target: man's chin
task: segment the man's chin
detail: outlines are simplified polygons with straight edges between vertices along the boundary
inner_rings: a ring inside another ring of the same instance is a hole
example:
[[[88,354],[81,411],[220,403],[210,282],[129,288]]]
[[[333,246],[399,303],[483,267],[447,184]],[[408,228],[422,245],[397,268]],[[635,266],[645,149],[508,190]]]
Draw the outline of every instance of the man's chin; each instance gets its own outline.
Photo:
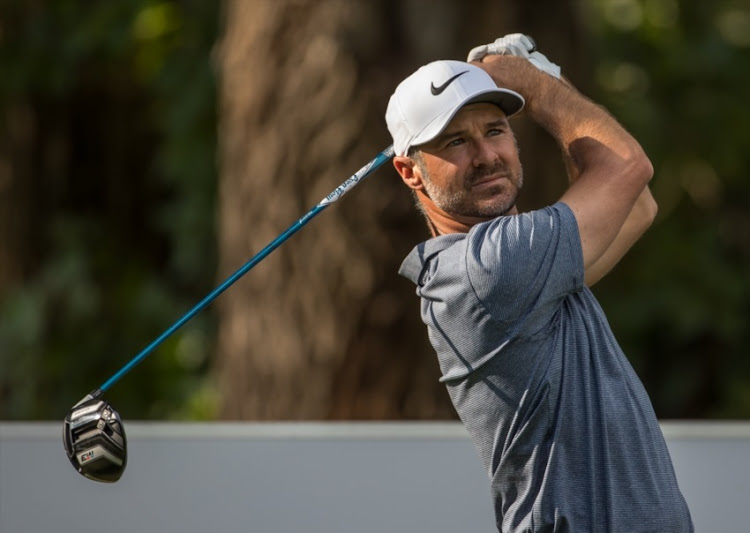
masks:
[[[514,214],[516,211],[516,205],[517,193],[510,195],[501,195],[500,197],[496,197],[484,205],[478,205],[476,210],[479,216],[489,218],[493,218],[510,214]]]
[[[490,219],[509,214],[516,214],[516,201],[518,194],[518,189],[514,187],[498,186],[492,190],[488,190],[473,199],[468,196],[461,199],[461,201],[451,202],[444,199],[433,198],[433,202],[444,211],[452,216],[467,217],[478,219]]]

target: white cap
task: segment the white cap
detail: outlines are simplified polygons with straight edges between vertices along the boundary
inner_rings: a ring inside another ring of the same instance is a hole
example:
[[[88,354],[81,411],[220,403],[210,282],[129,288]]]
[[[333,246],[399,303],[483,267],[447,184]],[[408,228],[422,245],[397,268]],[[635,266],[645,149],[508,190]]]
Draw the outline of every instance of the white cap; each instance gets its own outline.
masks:
[[[406,155],[410,147],[426,143],[438,136],[444,129],[460,108],[469,103],[482,102],[496,103],[509,117],[522,109],[525,103],[523,97],[515,91],[498,87],[489,75],[483,69],[465,62],[449,60],[440,60],[423,66],[400,83],[391,97],[386,112],[386,122],[393,139],[394,154],[401,156]]]

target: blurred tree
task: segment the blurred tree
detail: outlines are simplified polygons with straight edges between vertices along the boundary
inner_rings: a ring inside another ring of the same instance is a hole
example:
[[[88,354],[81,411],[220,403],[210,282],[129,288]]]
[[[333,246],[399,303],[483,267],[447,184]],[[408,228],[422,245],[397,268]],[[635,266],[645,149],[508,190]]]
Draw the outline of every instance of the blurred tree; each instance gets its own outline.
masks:
[[[213,77],[207,61],[216,32],[217,8],[195,1],[130,0],[90,4],[61,0],[44,2],[2,2],[0,13],[0,62],[3,82],[0,86],[0,310],[0,418],[61,418],[70,406],[128,360],[211,285],[215,269],[212,215],[215,194]],[[126,416],[163,417],[179,411],[197,389],[197,380],[204,370],[212,323],[207,314],[189,331],[172,338],[157,361],[141,371],[129,389],[115,389],[110,396]]]
[[[547,12],[548,17],[531,16],[533,7],[514,2],[472,1],[472,9],[456,1],[326,1],[228,0],[225,4],[224,32],[218,51],[221,68],[220,113],[220,271],[226,276],[389,143],[383,117],[387,99],[398,81],[421,64],[439,58],[464,58],[470,48],[512,31],[527,31],[562,59],[579,57],[578,16],[571,2],[535,2],[533,10]],[[268,258],[219,301],[218,383],[222,400],[221,417],[249,419],[392,418],[443,418],[455,416],[439,378],[435,355],[428,343],[411,284],[397,276],[398,266],[409,249],[428,235],[412,205],[409,193],[389,166],[349,195]],[[532,175],[551,169],[554,176],[530,191],[528,202],[537,203],[564,187],[565,179],[555,147],[529,125],[518,125],[524,151],[532,155],[527,162]],[[574,73],[585,68],[585,62],[571,61]]]
[[[750,5],[730,0],[711,2],[660,0],[597,0],[593,2],[588,32],[595,43],[597,95],[643,143],[657,170],[651,186],[661,209],[657,222],[614,273],[598,290],[603,304],[624,347],[651,394],[658,416],[683,418],[750,417],[750,328],[750,203],[750,106],[746,105],[750,81]]]
[[[21,102],[8,102],[3,110],[4,123],[0,131],[0,301],[10,287],[20,283],[29,265],[30,247],[29,228],[31,221],[25,214],[29,212],[28,205],[31,199],[30,188],[30,169],[24,168],[31,159],[27,153],[32,144],[28,138],[33,133],[29,131],[29,121],[23,114],[29,112],[28,106]]]
[[[210,290],[217,278],[223,279],[389,142],[382,115],[396,83],[422,63],[439,58],[463,58],[469,48],[511,31],[528,32],[578,87],[608,107],[642,142],[657,168],[652,187],[661,207],[658,222],[596,291],[625,350],[645,382],[660,417],[750,417],[750,275],[750,107],[746,103],[750,74],[750,7],[736,0],[597,0],[552,2],[425,0],[299,0],[269,1],[129,0],[89,3],[66,0],[0,2],[0,324],[0,418],[60,418],[74,402],[109,376]],[[199,315],[107,395],[127,418],[211,418],[219,412],[226,418],[441,418],[453,416],[419,317],[412,285],[395,274],[402,257],[427,233],[395,171],[385,167],[281,248],[219,300],[221,326],[215,350],[215,318],[211,310]],[[514,120],[528,182],[520,207],[532,208],[554,200],[566,185],[556,149],[544,133],[521,117]],[[220,80],[221,193],[217,200],[215,79]]]

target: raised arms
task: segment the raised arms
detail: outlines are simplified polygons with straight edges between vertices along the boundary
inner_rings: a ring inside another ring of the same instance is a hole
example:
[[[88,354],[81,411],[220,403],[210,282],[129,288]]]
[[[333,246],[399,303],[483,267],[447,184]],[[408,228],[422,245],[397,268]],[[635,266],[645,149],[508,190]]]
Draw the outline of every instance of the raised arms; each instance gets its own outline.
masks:
[[[587,285],[592,285],[610,270],[651,223],[656,212],[656,205],[646,186],[654,173],[651,163],[636,140],[603,108],[586,98],[567,82],[555,78],[539,70],[523,58],[504,55],[490,55],[478,64],[490,74],[498,85],[518,91],[526,98],[526,113],[553,136],[561,147],[570,176],[571,184],[561,198],[573,211],[579,227]]]

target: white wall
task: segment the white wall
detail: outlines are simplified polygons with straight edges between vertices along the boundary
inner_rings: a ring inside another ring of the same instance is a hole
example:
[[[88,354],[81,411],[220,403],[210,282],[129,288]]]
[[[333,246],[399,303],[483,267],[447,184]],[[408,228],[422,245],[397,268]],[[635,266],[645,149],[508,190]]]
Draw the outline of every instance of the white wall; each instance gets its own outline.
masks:
[[[119,483],[99,484],[77,474],[66,458],[61,439],[62,423],[0,423],[0,533],[88,532],[253,532],[272,533],[309,532],[470,532],[495,531],[485,472],[463,428],[458,423],[268,424],[220,424],[125,423],[129,447],[128,467]],[[750,423],[663,423],[663,429],[698,532],[747,531],[747,511],[750,506]]]

